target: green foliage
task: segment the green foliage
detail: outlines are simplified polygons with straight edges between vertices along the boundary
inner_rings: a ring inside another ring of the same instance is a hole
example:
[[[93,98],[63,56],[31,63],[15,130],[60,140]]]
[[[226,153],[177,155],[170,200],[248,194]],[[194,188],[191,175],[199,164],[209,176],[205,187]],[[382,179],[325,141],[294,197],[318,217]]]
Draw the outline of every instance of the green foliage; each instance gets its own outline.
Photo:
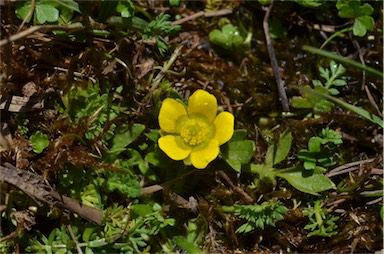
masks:
[[[32,144],[32,149],[35,153],[39,154],[42,153],[43,150],[48,147],[49,143],[48,135],[44,134],[40,131],[37,131],[36,133],[30,136],[30,140]]]
[[[339,17],[344,18],[353,19],[354,21],[352,30],[354,35],[357,36],[362,37],[366,35],[367,31],[373,31],[374,25],[374,20],[371,16],[374,10],[372,6],[368,2],[361,5],[360,0],[344,1],[346,0],[338,0],[336,6],[339,12],[338,13]]]
[[[196,246],[194,242],[189,241],[185,238],[182,236],[177,236],[172,239],[176,244],[177,246],[188,253],[204,253],[200,248]]]
[[[303,6],[312,8],[316,8],[321,6],[324,2],[323,0],[295,0],[295,2]]]
[[[63,225],[59,228],[52,230],[48,237],[37,231],[37,235],[29,240],[29,245],[25,250],[29,252],[40,253],[70,253],[78,251],[77,246],[87,253],[112,252],[117,252],[129,253],[138,252],[147,246],[150,236],[155,236],[165,227],[174,226],[175,220],[170,218],[165,218],[161,216],[162,209],[160,205],[155,204],[153,205],[133,205],[130,207],[125,207],[114,205],[110,207],[105,211],[104,218],[105,227],[101,229],[92,225],[87,224],[83,227],[79,228],[75,226],[70,227],[77,242],[76,244],[70,234],[69,228]]]
[[[115,129],[113,138],[111,140],[112,145],[109,151],[109,153],[113,154],[115,156],[126,150],[126,147],[138,138],[143,131],[144,131],[145,127],[143,124],[137,124],[133,123],[135,124],[128,124],[122,125]]]
[[[171,25],[171,24],[168,20],[170,17],[170,15],[162,13],[156,18],[157,19],[151,21],[144,30],[142,37],[145,40],[155,39],[156,41],[157,48],[158,48],[161,55],[164,55],[165,53],[168,49],[168,47],[162,36],[171,34],[180,30],[180,26]]]
[[[86,129],[84,136],[86,139],[90,140],[100,135],[109,122],[116,118],[125,108],[117,105],[114,105],[113,102],[122,91],[122,86],[118,87],[114,93],[103,92],[98,83],[93,84],[90,80],[87,87],[85,88],[79,86],[75,87],[67,93],[62,96],[62,101],[64,106],[61,110],[63,116],[76,125],[83,125]],[[107,138],[111,136],[116,125],[112,124],[109,128]]]
[[[311,171],[305,170],[301,167],[294,167],[290,168],[278,170],[274,171],[275,175],[284,179],[290,183],[293,187],[300,191],[314,195],[320,195],[317,193],[331,189],[336,189],[335,185],[329,178],[324,175],[322,170],[315,169]]]
[[[292,137],[290,132],[287,130],[281,134],[278,142],[272,141],[270,147],[269,145],[264,164],[250,164],[246,171],[253,173],[258,174],[260,181],[265,182],[269,182],[276,186],[276,177],[282,178],[288,181],[292,186],[301,191],[307,193],[314,195],[318,195],[318,192],[324,191],[335,187],[334,183],[319,170],[306,171],[299,167],[295,167],[283,169],[278,169],[274,168],[275,165],[283,161],[287,156],[291,147]]]
[[[232,49],[238,48],[243,45],[245,39],[241,34],[239,28],[230,24],[226,24],[220,29],[222,30],[216,29],[214,29],[214,30],[210,32],[209,37],[210,42],[225,49],[231,50]]]
[[[181,0],[169,0],[169,4],[172,6],[179,6]]]
[[[28,126],[29,122],[29,121],[28,117],[27,119],[25,113],[18,113],[15,118],[15,119],[17,123],[17,129],[20,134],[21,135],[23,136],[28,134],[29,130]]]
[[[303,149],[299,151],[298,156],[299,159],[304,162],[304,168],[307,170],[320,169],[318,170],[326,171],[325,167],[329,167],[335,165],[336,163],[334,156],[336,153],[336,146],[342,144],[341,135],[335,131],[327,128],[321,130],[321,135],[316,137],[311,137],[308,143],[308,149]]]
[[[122,173],[112,172],[106,172],[105,175],[106,180],[105,183],[106,188],[107,192],[112,192],[116,190],[117,190],[124,194],[125,196],[130,197],[136,197],[140,196],[141,192],[141,190],[139,182],[137,177],[131,173],[125,173],[127,174]]]
[[[327,100],[336,104],[359,115],[364,118],[381,127],[382,129],[384,126],[383,119],[376,115],[364,109],[350,104],[343,101],[339,99],[324,93],[320,93],[308,87],[303,87],[301,92],[305,93],[310,94],[316,97],[317,99],[321,98]]]
[[[327,210],[323,208],[323,204],[321,200],[314,201],[314,205],[313,209],[309,204],[308,208],[304,209],[304,215],[308,217],[311,222],[303,228],[312,231],[307,235],[308,237],[315,236],[330,237],[339,233],[336,231],[337,227],[335,223],[340,217],[332,215]]]
[[[275,226],[275,222],[279,221],[284,219],[283,215],[287,213],[288,209],[280,202],[274,203],[269,202],[265,202],[260,205],[234,205],[234,214],[240,218],[246,220],[247,222],[243,224],[238,228],[237,227],[236,233],[241,233],[245,234],[253,231],[258,228],[263,230],[267,226]]]
[[[57,22],[59,24],[68,24],[72,18],[75,12],[80,13],[79,4],[73,0],[37,0],[34,7],[30,1],[23,1],[23,5],[22,5],[16,9],[16,13],[20,19],[26,19],[27,22],[29,22],[33,19],[34,24],[38,24],[53,23]],[[33,15],[29,15],[31,8],[33,8]]]
[[[345,68],[340,64],[335,63],[332,59],[329,66],[329,70],[322,67],[319,67],[320,76],[325,79],[324,83],[319,80],[313,80],[314,90],[319,93],[323,94],[338,95],[339,93],[337,87],[341,87],[346,85],[345,77],[343,76],[345,72]],[[334,106],[333,103],[325,99],[320,99],[315,95],[303,89],[300,97],[296,96],[292,97],[292,106],[296,108],[311,109],[314,116],[317,117],[317,112],[328,112],[332,110]],[[309,88],[309,85],[304,87]]]
[[[122,1],[120,0],[117,5],[116,7],[116,11],[120,13],[122,17],[127,18],[133,17],[136,9],[134,4],[133,4],[131,0],[124,0]]]
[[[222,155],[225,160],[232,168],[238,172],[240,172],[243,164],[244,165],[250,161],[253,155],[255,149],[255,145],[253,141],[249,140],[244,140],[246,136],[246,130],[235,130],[234,134],[230,141],[225,144],[221,147],[221,151]]]

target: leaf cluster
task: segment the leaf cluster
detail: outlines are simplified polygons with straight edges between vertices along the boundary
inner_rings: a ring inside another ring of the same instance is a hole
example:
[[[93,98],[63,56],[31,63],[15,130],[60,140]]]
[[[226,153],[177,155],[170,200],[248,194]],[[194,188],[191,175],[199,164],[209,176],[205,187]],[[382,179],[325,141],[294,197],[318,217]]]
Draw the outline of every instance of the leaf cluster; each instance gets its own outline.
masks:
[[[27,20],[25,21],[29,23],[32,19],[34,24],[56,23],[61,24],[68,24],[73,17],[75,12],[80,13],[79,4],[73,0],[37,0],[34,6],[31,1],[22,1],[18,2],[19,7],[16,9],[16,13],[20,19]],[[32,13],[32,15],[29,14]]]
[[[304,216],[308,217],[310,221],[304,228],[304,229],[312,231],[307,235],[308,237],[315,236],[330,237],[337,234],[337,224],[334,223],[340,218],[337,216],[332,215],[322,206],[324,205],[321,200],[314,201],[314,205],[312,208],[309,204],[307,208],[304,209]]]
[[[167,43],[165,41],[162,36],[171,34],[180,30],[180,26],[171,25],[171,24],[168,20],[171,16],[168,14],[161,13],[156,19],[151,21],[144,30],[142,37],[145,40],[155,39],[156,41],[157,48],[158,48],[161,55],[164,55],[165,53],[168,49]]]
[[[326,129],[322,129],[320,136],[311,137],[308,142],[308,149],[301,149],[298,153],[298,158],[304,162],[304,169],[309,170],[317,169],[319,170],[326,171],[326,167],[332,166],[336,164],[335,156],[336,152],[336,147],[342,143],[342,138],[340,134],[335,131],[328,128],[324,128]]]
[[[267,183],[269,182],[276,186],[276,177],[282,178],[289,182],[293,187],[303,192],[314,195],[318,195],[319,192],[335,188],[335,184],[330,179],[324,175],[322,171],[316,168],[311,171],[305,170],[300,166],[296,166],[288,168],[282,169],[275,168],[275,165],[283,161],[287,156],[291,148],[292,136],[290,130],[285,130],[280,136],[278,142],[271,140],[272,144],[268,148],[265,160],[265,162],[261,164],[251,164],[247,170],[248,172],[257,174],[261,182]],[[255,179],[254,188],[258,188],[258,180]]]
[[[321,82],[320,80],[312,80],[313,88],[317,92],[322,94],[333,95],[338,95],[340,91],[336,88],[342,87],[346,85],[345,76],[344,78],[345,68],[341,64],[337,64],[332,60],[329,65],[328,69],[322,68],[324,67],[319,67],[320,76],[325,79],[325,82]],[[321,98],[311,93],[304,89],[301,90],[301,96],[294,96],[292,99],[292,106],[296,108],[312,110],[312,114],[316,117],[318,116],[317,112],[328,112],[333,109],[334,105],[331,101]],[[309,88],[311,86],[304,86]]]
[[[238,228],[237,227],[236,233],[241,233],[245,234],[253,231],[258,228],[264,230],[265,226],[275,226],[275,222],[285,219],[283,215],[287,213],[288,209],[280,202],[274,203],[269,202],[265,202],[260,205],[234,205],[234,214],[240,218],[246,220],[247,222],[243,224]]]
[[[43,233],[37,232],[37,235],[29,240],[30,245],[25,249],[30,252],[43,253],[69,253],[76,252],[80,249],[85,250],[85,253],[112,252],[120,252],[129,253],[138,252],[147,246],[151,236],[157,235],[163,228],[174,225],[174,219],[169,218],[165,218],[160,214],[162,210],[160,205],[156,203],[152,205],[137,204],[130,207],[125,207],[114,205],[106,209],[104,216],[105,225],[103,229],[88,224],[83,227],[72,226],[70,228],[63,225],[59,228],[53,229],[47,238]]]
[[[352,29],[354,35],[357,36],[362,37],[366,35],[367,31],[373,31],[374,25],[374,20],[372,16],[374,9],[369,3],[364,3],[362,6],[359,0],[348,1],[344,0],[338,0],[336,6],[338,13],[339,17],[353,19],[354,23]]]

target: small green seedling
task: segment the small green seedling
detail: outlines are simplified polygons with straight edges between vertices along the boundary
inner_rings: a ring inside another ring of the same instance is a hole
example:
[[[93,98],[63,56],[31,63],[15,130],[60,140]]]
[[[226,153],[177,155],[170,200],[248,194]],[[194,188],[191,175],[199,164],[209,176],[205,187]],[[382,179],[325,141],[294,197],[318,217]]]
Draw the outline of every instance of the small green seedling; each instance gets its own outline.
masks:
[[[316,137],[311,137],[308,143],[308,149],[303,149],[299,151],[298,156],[299,159],[304,162],[304,168],[307,170],[312,170],[316,169],[320,170],[324,172],[326,171],[325,167],[335,166],[336,162],[334,158],[334,154],[336,154],[336,146],[342,144],[342,139],[340,134],[333,130],[326,128],[321,131],[321,135]]]
[[[309,205],[304,210],[304,215],[308,217],[311,222],[305,226],[304,229],[312,231],[307,235],[308,237],[315,236],[329,237],[337,235],[337,226],[335,223],[339,218],[338,216],[330,215],[328,210],[323,208],[323,204],[321,200],[316,200],[313,208]]]
[[[214,29],[214,30],[210,32],[209,37],[210,42],[225,49],[231,50],[232,49],[237,48],[243,45],[245,39],[244,38],[241,34],[239,28],[230,24],[226,24],[220,29],[222,30],[216,29]]]
[[[279,221],[284,219],[283,215],[287,213],[288,209],[280,202],[274,203],[269,202],[265,202],[260,205],[238,205],[223,207],[223,210],[227,212],[231,212],[233,211],[235,215],[242,219],[246,220],[247,222],[243,224],[238,228],[237,227],[236,233],[241,233],[245,234],[253,231],[258,228],[263,230],[267,226],[271,226],[275,227],[275,222]]]
[[[319,67],[320,76],[325,79],[325,82],[321,82],[320,80],[313,80],[313,90],[319,93],[329,95],[339,95],[338,87],[342,87],[346,85],[345,77],[343,76],[345,72],[345,68],[341,64],[337,64],[332,60],[329,65],[329,70],[322,67]],[[334,106],[334,104],[328,100],[320,98],[312,93],[307,90],[309,89],[302,89],[300,97],[296,96],[292,98],[292,106],[296,108],[311,109],[312,111],[309,116],[313,115],[315,117],[319,117],[318,112],[328,112],[332,110]],[[304,88],[311,88],[308,85]]]
[[[32,149],[35,153],[39,154],[42,153],[43,150],[48,147],[49,143],[48,135],[44,134],[40,131],[37,131],[36,133],[30,136],[30,140],[32,143]]]

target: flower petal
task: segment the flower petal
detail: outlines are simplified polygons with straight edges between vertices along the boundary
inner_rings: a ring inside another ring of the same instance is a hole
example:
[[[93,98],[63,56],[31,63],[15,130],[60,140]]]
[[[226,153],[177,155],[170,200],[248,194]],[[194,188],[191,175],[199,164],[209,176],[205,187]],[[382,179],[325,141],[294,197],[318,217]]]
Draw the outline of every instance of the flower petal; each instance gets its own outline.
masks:
[[[214,140],[211,140],[208,146],[201,150],[197,151],[192,151],[190,155],[190,160],[193,166],[198,169],[202,169],[206,168],[208,164],[216,158],[219,154],[219,148],[218,141],[213,139]]]
[[[176,130],[176,123],[178,119],[182,116],[187,114],[184,104],[173,99],[168,98],[164,100],[159,113],[159,122],[160,128],[164,131],[168,133],[174,133]]]
[[[163,152],[167,154],[167,156],[174,160],[182,160],[186,158],[187,158],[191,151],[192,150],[186,147],[180,147],[176,140],[176,136],[170,135],[165,135],[167,136],[160,137],[158,141],[159,147]]]
[[[231,113],[227,112],[221,112],[216,118],[214,121],[215,129],[216,127],[215,135],[213,139],[215,139],[219,142],[219,146],[225,143],[230,140],[234,132],[234,117]]]
[[[188,108],[187,110],[189,115],[194,114],[198,114],[205,115],[209,121],[209,122],[213,122],[216,116],[218,108],[217,107],[217,101],[215,97],[211,94],[203,90],[200,89],[191,95],[188,101]]]

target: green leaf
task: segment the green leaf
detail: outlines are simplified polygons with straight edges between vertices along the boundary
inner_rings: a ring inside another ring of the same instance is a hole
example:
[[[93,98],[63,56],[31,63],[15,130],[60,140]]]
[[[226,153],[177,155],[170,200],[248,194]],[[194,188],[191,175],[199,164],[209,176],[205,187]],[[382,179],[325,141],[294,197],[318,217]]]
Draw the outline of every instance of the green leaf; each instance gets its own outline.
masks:
[[[116,133],[112,140],[112,146],[110,152],[111,153],[119,153],[125,150],[125,146],[126,147],[130,144],[135,141],[144,130],[146,126],[142,124],[138,124],[134,123],[136,124],[124,125],[123,125],[116,129],[115,132]]]
[[[235,168],[233,169],[238,170],[238,165],[248,163],[251,159],[253,155],[255,149],[255,145],[253,141],[249,140],[245,140],[243,141],[232,141],[227,143],[221,147],[221,151],[224,158],[230,166],[234,166]]]
[[[133,17],[135,13],[135,7],[133,3],[129,0],[127,1],[119,1],[118,5],[117,3],[116,11],[120,13],[122,17],[127,18]]]
[[[114,172],[107,176],[106,177],[107,181],[106,182],[107,191],[110,192],[117,190],[124,194],[128,197],[137,197],[141,195],[141,189],[140,184],[137,179],[137,178],[128,174],[118,173]]]
[[[36,7],[35,12],[36,18],[39,24],[43,24],[46,22],[55,22],[57,21],[59,17],[59,13],[58,9],[57,9],[51,5],[45,4],[37,4]]]
[[[353,34],[356,36],[362,37],[366,34],[367,30],[372,31],[374,26],[374,20],[372,17],[368,16],[363,16],[356,18],[356,19],[353,26]]]
[[[241,167],[242,167],[241,163],[237,160],[226,159],[226,161],[230,167],[231,166],[235,171],[240,172],[241,172]]]
[[[267,152],[265,160],[265,164],[272,167],[273,166],[279,163],[285,159],[289,152],[291,147],[292,136],[291,132],[287,129],[281,134],[279,139],[278,144],[273,144],[269,146]]]
[[[249,172],[254,174],[258,174],[261,181],[268,182],[272,183],[275,187],[276,183],[276,177],[275,170],[273,170],[273,168],[264,164],[250,164],[249,166],[245,167],[245,170],[243,171]]]
[[[193,242],[188,241],[185,237],[181,236],[175,236],[172,240],[175,242],[177,246],[186,252],[191,254],[200,253],[205,253]]]
[[[44,134],[40,131],[37,131],[36,133],[30,136],[30,140],[32,143],[32,149],[35,153],[40,154],[49,144],[48,135]]]
[[[297,96],[295,96],[291,99],[291,103],[294,108],[298,108],[311,109],[313,107],[313,103],[309,100],[306,98],[301,97]]]
[[[75,12],[81,13],[79,6],[79,5],[76,1],[72,0],[51,0],[51,1],[56,3],[60,6],[64,7],[64,8],[69,10]]]
[[[214,44],[223,48],[227,49],[231,49],[236,48],[242,45],[244,41],[244,39],[240,34],[240,32],[237,27],[236,27],[231,24],[227,24],[223,26],[221,30],[215,29],[209,33],[209,40]]]
[[[141,217],[144,217],[154,212],[152,206],[145,204],[136,204],[131,206],[131,211],[135,214]]]
[[[300,191],[314,195],[318,195],[318,192],[320,192],[331,189],[335,189],[335,185],[329,178],[322,174],[322,172],[317,170],[310,171],[304,170],[301,168],[288,168],[290,169],[275,170],[275,174],[280,177],[286,180],[294,187]]]
[[[308,142],[308,147],[309,151],[314,152],[320,152],[321,150],[321,138],[317,137],[311,137],[309,141]]]
[[[313,8],[315,8],[321,6],[324,2],[324,0],[295,0],[295,2],[306,7]]]
[[[28,13],[31,7],[31,4],[26,4],[21,7],[16,9],[16,13],[19,18],[24,20]],[[28,19],[26,21],[28,24],[32,18],[33,15],[30,15]]]
[[[369,4],[368,3],[364,3],[361,7],[360,5],[358,12],[359,16],[363,16],[367,15],[367,16],[371,15],[374,11],[374,8]]]
[[[180,2],[180,0],[169,0],[170,5],[173,6],[179,6]]]
[[[247,130],[243,129],[239,129],[235,130],[233,135],[229,142],[236,141],[241,141],[245,139],[247,135]]]

